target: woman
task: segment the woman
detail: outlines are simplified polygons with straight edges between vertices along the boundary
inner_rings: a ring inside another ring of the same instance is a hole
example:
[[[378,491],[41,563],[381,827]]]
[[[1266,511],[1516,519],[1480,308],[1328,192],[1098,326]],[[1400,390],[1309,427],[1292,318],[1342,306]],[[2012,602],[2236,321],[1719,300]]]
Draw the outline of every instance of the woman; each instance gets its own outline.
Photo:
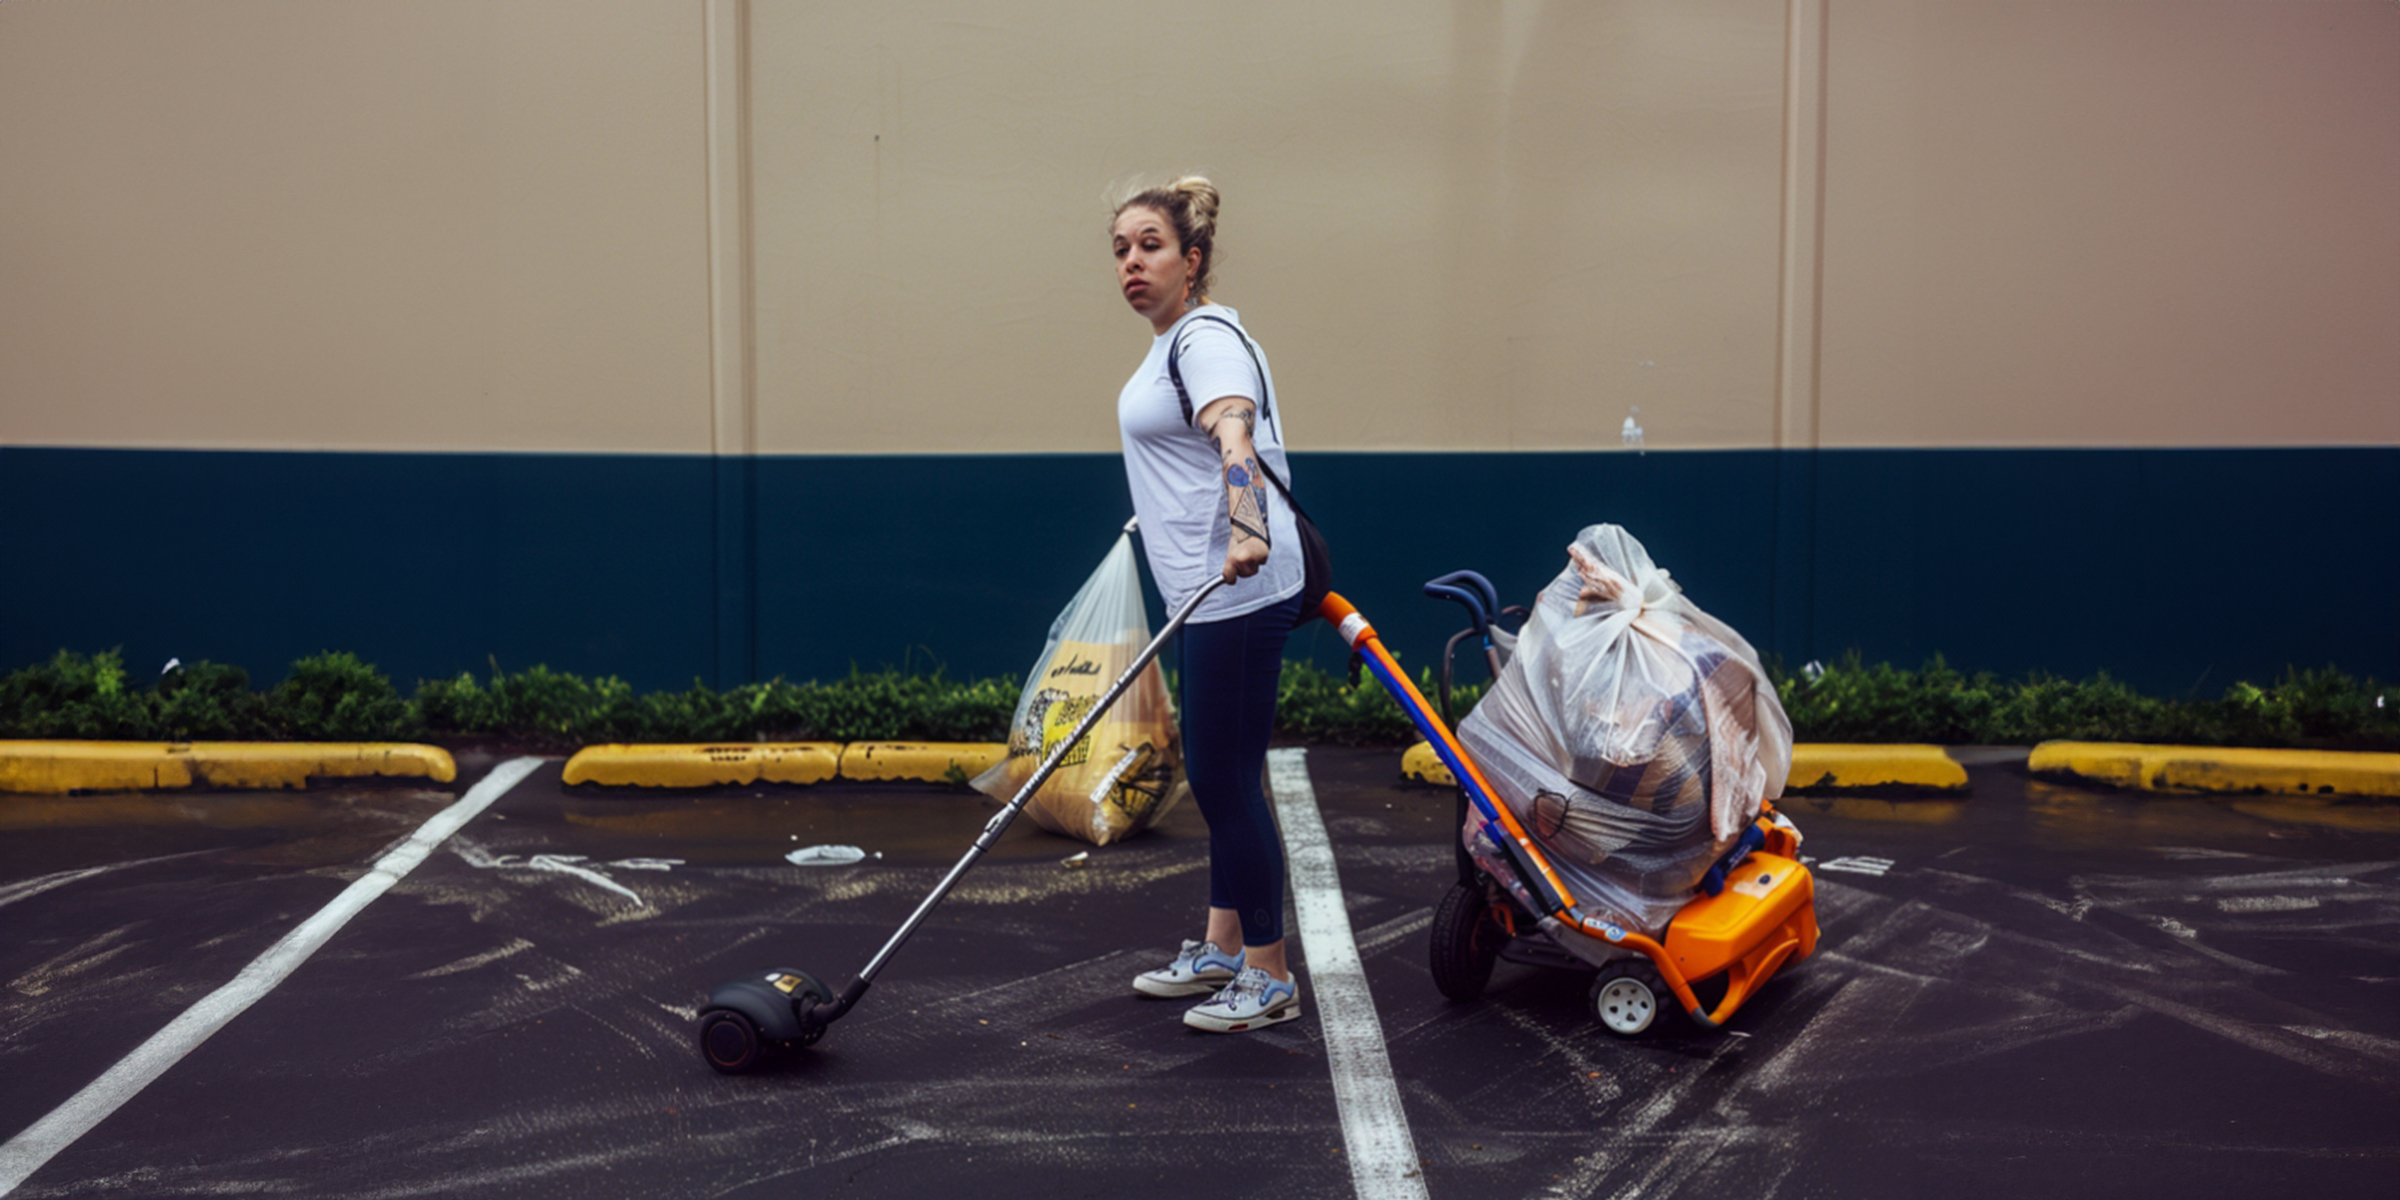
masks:
[[[1184,1015],[1186,1025],[1214,1032],[1240,1032],[1297,1017],[1298,995],[1283,946],[1284,857],[1262,777],[1285,641],[1300,617],[1304,567],[1290,506],[1262,478],[1262,466],[1290,483],[1269,370],[1232,310],[1209,301],[1219,194],[1205,178],[1188,177],[1130,196],[1115,211],[1111,235],[1121,293],[1154,330],[1154,344],[1119,396],[1119,417],[1129,483],[1151,571],[1170,609],[1180,606],[1214,573],[1228,581],[1189,618],[1180,637],[1183,746],[1190,786],[1210,830],[1210,898],[1202,940],[1186,941],[1171,964],[1136,977],[1136,990],[1154,997],[1214,994]]]

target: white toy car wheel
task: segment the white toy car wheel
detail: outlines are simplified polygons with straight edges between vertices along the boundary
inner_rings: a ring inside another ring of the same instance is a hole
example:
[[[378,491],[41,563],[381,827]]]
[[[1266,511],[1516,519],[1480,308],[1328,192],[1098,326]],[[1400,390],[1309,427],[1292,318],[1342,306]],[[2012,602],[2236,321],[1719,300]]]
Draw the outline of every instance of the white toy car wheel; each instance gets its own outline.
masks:
[[[1595,979],[1591,992],[1591,1005],[1594,1016],[1609,1032],[1624,1037],[1640,1036],[1651,1028],[1659,1013],[1660,989],[1647,971],[1625,964],[1612,964]]]

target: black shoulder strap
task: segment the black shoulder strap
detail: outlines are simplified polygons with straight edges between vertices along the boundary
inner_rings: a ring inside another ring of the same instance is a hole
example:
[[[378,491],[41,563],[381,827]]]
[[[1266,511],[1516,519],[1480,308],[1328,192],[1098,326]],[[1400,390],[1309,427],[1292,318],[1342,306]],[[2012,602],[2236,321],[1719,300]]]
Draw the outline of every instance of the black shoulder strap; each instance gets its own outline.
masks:
[[[1261,421],[1272,421],[1271,387],[1256,351],[1246,334],[1231,321],[1208,314],[1196,314],[1191,320],[1216,322],[1232,330],[1252,359],[1261,384]],[[1191,399],[1181,376],[1178,362],[1182,330],[1171,343],[1167,364],[1187,426],[1191,425],[1196,416]],[[1273,470],[1262,452],[1257,459],[1260,469],[1298,515],[1307,516],[1293,497],[1289,488]]]
[[[1232,322],[1224,318],[1206,314],[1195,314],[1192,321],[1210,321],[1225,326],[1233,332],[1251,358],[1261,383],[1261,420],[1272,420],[1271,385],[1268,381],[1255,349],[1244,332]],[[1183,333],[1188,332],[1188,324],[1186,329],[1178,331],[1175,341],[1171,343],[1167,364],[1171,379],[1178,395],[1183,418],[1188,426],[1195,420],[1196,412],[1181,375],[1178,362]]]

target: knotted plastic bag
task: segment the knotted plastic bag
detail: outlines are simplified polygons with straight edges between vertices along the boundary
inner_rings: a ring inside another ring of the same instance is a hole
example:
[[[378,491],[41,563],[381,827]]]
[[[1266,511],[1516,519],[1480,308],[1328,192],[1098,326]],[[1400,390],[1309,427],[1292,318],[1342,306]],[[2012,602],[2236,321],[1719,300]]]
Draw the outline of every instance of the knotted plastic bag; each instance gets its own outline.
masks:
[[[1584,529],[1569,549],[1570,563],[1539,597],[1507,668],[1457,732],[1501,796],[1548,851],[1580,903],[1654,935],[1693,894],[1699,878],[1768,799],[1781,794],[1791,755],[1791,726],[1755,652],[1739,634],[1699,609],[1624,528],[1603,524]],[[1470,821],[1462,835],[1479,854],[1479,823]]]
[[[1118,542],[1054,622],[1042,653],[1027,678],[1011,727],[1006,757],[971,781],[976,788],[1003,801],[1010,800],[1147,645],[1150,635],[1131,538],[1126,534]],[[1046,830],[1100,844],[1121,840],[1155,824],[1189,789],[1181,781],[1179,736],[1161,671],[1155,660],[1147,664],[1114,705],[1064,757],[1028,803],[1027,812]]]

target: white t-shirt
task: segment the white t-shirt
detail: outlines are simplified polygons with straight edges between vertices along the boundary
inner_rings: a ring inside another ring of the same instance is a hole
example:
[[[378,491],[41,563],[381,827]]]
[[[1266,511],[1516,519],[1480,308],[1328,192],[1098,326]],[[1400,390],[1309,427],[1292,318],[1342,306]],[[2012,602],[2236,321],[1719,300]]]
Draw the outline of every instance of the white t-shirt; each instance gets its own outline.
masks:
[[[1212,576],[1221,576],[1231,534],[1224,471],[1219,452],[1207,434],[1187,424],[1167,363],[1170,346],[1180,339],[1179,367],[1195,417],[1216,399],[1237,395],[1261,404],[1260,372],[1265,370],[1268,395],[1272,396],[1272,375],[1262,350],[1255,363],[1242,338],[1221,321],[1240,322],[1234,309],[1212,304],[1195,308],[1159,337],[1120,394],[1119,417],[1128,480],[1146,556],[1170,613],[1177,609]],[[1261,481],[1266,493],[1271,550],[1259,573],[1215,592],[1190,619],[1202,623],[1238,617],[1298,594],[1304,585],[1304,565],[1290,507],[1273,482]],[[1273,397],[1273,410],[1252,431],[1258,456],[1288,486],[1295,486],[1283,451],[1281,397]]]

